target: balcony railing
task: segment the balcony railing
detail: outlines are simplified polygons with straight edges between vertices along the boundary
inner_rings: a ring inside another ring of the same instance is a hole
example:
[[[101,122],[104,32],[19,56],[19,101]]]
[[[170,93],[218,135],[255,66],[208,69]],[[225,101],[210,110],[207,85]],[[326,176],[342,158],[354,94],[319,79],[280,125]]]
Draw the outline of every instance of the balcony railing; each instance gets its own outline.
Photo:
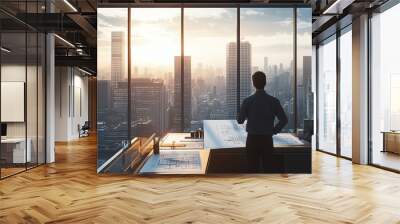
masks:
[[[136,174],[143,165],[146,160],[149,153],[153,150],[154,142],[156,138],[156,134],[155,133],[148,137],[136,137],[132,139],[131,144],[126,146],[122,148],[109,159],[101,166],[97,169],[97,173],[111,173],[115,174],[122,173],[127,174],[125,173]]]

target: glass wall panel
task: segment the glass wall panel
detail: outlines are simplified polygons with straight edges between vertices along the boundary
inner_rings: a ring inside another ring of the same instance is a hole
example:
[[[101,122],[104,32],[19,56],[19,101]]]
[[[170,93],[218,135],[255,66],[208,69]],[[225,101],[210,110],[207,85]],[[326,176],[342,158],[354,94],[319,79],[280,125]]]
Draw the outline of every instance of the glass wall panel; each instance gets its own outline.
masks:
[[[185,112],[185,117],[188,121],[185,125],[185,129],[194,130],[203,127],[202,120],[223,119],[235,119],[237,90],[236,82],[237,80],[237,60],[236,51],[237,9],[233,8],[186,8],[184,15],[184,30],[185,38],[184,42],[185,60],[189,60],[187,66],[191,66],[191,70],[185,69],[185,76],[192,77],[187,79],[190,83],[190,88],[184,88],[185,107],[191,106],[191,111]]]
[[[297,127],[300,132],[305,140],[311,142],[311,138],[313,134],[313,118],[314,114],[313,111],[314,101],[312,87],[312,76],[311,63],[312,49],[311,45],[312,25],[311,21],[312,17],[312,10],[308,8],[301,8],[297,10],[297,117]]]
[[[127,145],[128,141],[128,90],[127,67],[128,10],[127,8],[111,8],[113,9],[98,8],[98,29],[97,42],[98,82],[97,96],[98,114],[98,166],[102,165],[109,158],[122,148]]]
[[[340,145],[341,155],[350,158],[352,157],[352,38],[351,25],[345,29],[341,31],[340,42],[340,102],[340,123],[341,130],[340,135],[340,139],[341,147]]]
[[[131,72],[131,102],[132,108],[131,123],[132,133],[135,137],[139,136],[144,137],[149,136],[154,133],[162,135],[171,129],[179,130],[181,118],[180,111],[181,100],[180,89],[180,67],[176,65],[181,51],[180,43],[181,29],[181,9],[177,8],[135,8],[131,10]]]
[[[251,81],[251,74],[256,71],[260,70],[265,72],[267,76],[266,92],[278,98],[288,117],[289,122],[283,130],[283,132],[293,132],[295,127],[294,120],[294,87],[293,64],[294,55],[293,54],[293,9],[289,8],[243,8],[240,12],[241,19],[240,34],[241,38],[240,55],[240,97],[241,103],[244,98],[249,96],[254,90]]]
[[[31,150],[29,150],[30,141],[26,142],[26,131],[25,106],[26,77],[27,73],[26,58],[27,54],[26,49],[27,36],[24,30],[19,32],[5,32],[1,33],[1,105],[1,123],[2,127],[1,156],[1,174],[2,178],[25,170],[26,162],[31,162]],[[28,151],[26,147],[28,144]]]
[[[337,137],[336,120],[336,97],[337,93],[336,89],[336,79],[337,75],[336,70],[336,36],[333,36],[319,45],[318,52],[318,100],[318,149],[336,154],[336,141]]]
[[[37,165],[38,155],[38,143],[37,139],[38,125],[37,121],[38,112],[37,101],[38,95],[37,89],[38,69],[37,65],[38,61],[38,36],[36,32],[28,30],[27,35],[27,77],[26,86],[26,112],[27,138],[27,150],[31,152],[27,154],[29,157],[27,165],[28,168],[33,167]]]
[[[377,14],[372,17],[372,50],[372,58],[371,97],[371,111],[372,163],[393,169],[400,170],[400,132],[400,101],[398,96],[400,95],[400,64],[398,59],[398,55],[400,51],[400,34],[396,28],[400,19],[400,4],[399,4],[380,14]]]
[[[39,32],[38,37],[38,80],[38,99],[37,97],[38,103],[37,107],[38,109],[38,160],[38,164],[44,164],[46,156],[45,145],[45,132],[46,116],[45,118],[46,112],[45,103],[46,95],[45,97],[46,89],[45,91],[46,86],[45,81],[46,83],[45,69],[46,61],[45,63],[46,58],[45,45],[46,43],[45,34]]]
[[[46,40],[44,34],[7,15],[0,13],[1,23],[0,31],[1,56],[0,60],[1,70],[1,119],[2,125],[1,129],[2,135],[2,139],[0,147],[0,156],[1,178],[17,173],[36,166],[45,162],[45,67],[45,48]],[[1,7],[18,15],[22,19],[25,13],[31,13],[30,15],[43,12],[43,8],[44,0],[39,1],[8,1],[0,3]],[[34,16],[30,19],[39,19]]]

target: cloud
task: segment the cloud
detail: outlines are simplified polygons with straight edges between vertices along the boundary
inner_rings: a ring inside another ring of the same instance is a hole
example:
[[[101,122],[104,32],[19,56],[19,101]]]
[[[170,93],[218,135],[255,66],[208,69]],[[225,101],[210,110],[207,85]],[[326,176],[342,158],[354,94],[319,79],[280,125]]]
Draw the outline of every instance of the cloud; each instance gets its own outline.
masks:
[[[293,43],[293,34],[289,33],[277,33],[273,35],[262,35],[244,36],[243,41],[249,41],[252,46],[252,48],[267,47],[273,47],[279,45],[292,45]]]
[[[257,15],[261,15],[265,14],[263,13],[260,11],[259,11],[252,9],[245,9],[247,10],[243,10],[241,11],[241,15],[253,16]]]
[[[298,20],[298,23],[297,24],[298,30],[302,30],[311,31],[312,24],[310,19],[310,21]]]
[[[231,17],[236,16],[236,9],[230,8],[231,9],[217,8],[188,8],[184,10],[185,16],[189,17],[193,19],[220,19],[226,17]]]
[[[109,32],[114,31],[119,31],[126,30],[127,28],[128,21],[127,20],[128,16],[128,12],[127,9],[115,9],[113,8],[109,9],[103,8],[99,8],[99,10],[97,14],[98,16],[98,30],[107,31]]]
[[[170,21],[175,20],[179,20],[180,18],[180,13],[181,13],[179,8],[135,8],[131,10],[132,16],[132,20],[134,21],[143,22],[147,22],[166,21],[166,20]]]

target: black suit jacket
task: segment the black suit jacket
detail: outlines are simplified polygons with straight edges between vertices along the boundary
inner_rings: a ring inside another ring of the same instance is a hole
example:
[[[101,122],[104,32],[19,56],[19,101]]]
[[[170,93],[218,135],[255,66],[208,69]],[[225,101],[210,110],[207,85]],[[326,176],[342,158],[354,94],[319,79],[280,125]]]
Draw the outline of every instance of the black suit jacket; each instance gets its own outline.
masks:
[[[278,99],[268,94],[263,90],[257,90],[254,94],[246,98],[241,105],[240,112],[238,116],[237,120],[239,124],[243,124],[247,119],[246,130],[249,134],[260,135],[271,135],[279,133],[284,126],[288,123],[287,117]],[[275,118],[277,117],[279,122],[275,126]]]

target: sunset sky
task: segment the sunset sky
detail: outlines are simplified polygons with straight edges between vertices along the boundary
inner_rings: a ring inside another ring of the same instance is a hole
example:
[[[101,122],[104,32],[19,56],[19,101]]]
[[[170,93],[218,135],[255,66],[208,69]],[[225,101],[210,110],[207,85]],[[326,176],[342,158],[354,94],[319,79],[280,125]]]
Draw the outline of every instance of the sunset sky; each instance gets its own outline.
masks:
[[[132,65],[137,67],[141,70],[145,68],[160,72],[173,72],[173,57],[180,54],[180,37],[181,33],[180,18],[180,8],[137,8],[132,10]],[[192,69],[199,64],[211,67],[225,71],[226,51],[226,44],[236,40],[236,8],[185,8],[184,13],[185,55],[192,56]],[[287,68],[293,58],[293,10],[289,8],[242,8],[241,13],[241,40],[250,42],[252,46],[252,66],[263,68],[264,55],[269,58],[269,64],[276,64],[283,63]],[[110,71],[111,55],[111,31],[122,31],[127,32],[127,9],[100,9],[98,13],[98,44],[99,70]],[[298,39],[299,51],[311,56],[311,9],[300,9],[298,15]]]

